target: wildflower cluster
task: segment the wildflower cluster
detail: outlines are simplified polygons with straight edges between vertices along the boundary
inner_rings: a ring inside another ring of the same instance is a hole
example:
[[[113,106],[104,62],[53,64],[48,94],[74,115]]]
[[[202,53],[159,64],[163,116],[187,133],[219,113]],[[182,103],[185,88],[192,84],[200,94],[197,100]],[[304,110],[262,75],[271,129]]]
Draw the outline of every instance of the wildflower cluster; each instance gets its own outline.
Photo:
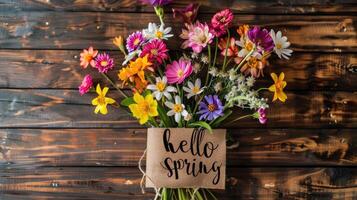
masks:
[[[289,59],[292,53],[287,37],[282,35],[281,31],[276,31],[257,26],[241,25],[235,24],[233,12],[227,8],[217,13],[207,22],[195,21],[199,7],[197,4],[191,4],[182,9],[173,9],[174,18],[185,23],[179,36],[182,40],[181,48],[188,50],[181,54],[169,52],[168,43],[173,36],[172,29],[164,24],[164,6],[173,0],[142,0],[142,2],[153,6],[161,24],[149,23],[147,28],[133,32],[125,38],[119,36],[113,39],[113,43],[124,56],[124,60],[119,64],[107,53],[98,51],[91,47],[84,49],[80,56],[80,65],[84,70],[90,66],[106,79],[124,98],[121,102],[122,106],[127,107],[130,114],[138,120],[140,124],[156,127],[202,127],[208,129],[219,127],[227,122],[232,123],[245,118],[254,118],[262,124],[267,123],[269,103],[266,95],[262,96],[261,91],[269,91],[274,93],[272,101],[279,99],[282,103],[286,101],[287,95],[283,91],[287,84],[284,73],[277,74],[271,73],[273,84],[269,87],[256,87],[257,79],[264,76],[264,69],[268,67],[268,61],[274,52],[279,58]],[[108,87],[101,88],[98,82],[95,90],[97,97],[92,100],[95,113],[108,114],[107,105],[119,106],[114,99],[106,96],[109,91]],[[79,87],[79,92],[82,96],[92,90],[95,81],[91,75],[87,74]],[[251,114],[231,118],[230,115],[237,109],[248,110]],[[114,69],[121,84],[121,89],[107,74]],[[123,87],[130,88],[133,93],[129,96],[122,91]]]

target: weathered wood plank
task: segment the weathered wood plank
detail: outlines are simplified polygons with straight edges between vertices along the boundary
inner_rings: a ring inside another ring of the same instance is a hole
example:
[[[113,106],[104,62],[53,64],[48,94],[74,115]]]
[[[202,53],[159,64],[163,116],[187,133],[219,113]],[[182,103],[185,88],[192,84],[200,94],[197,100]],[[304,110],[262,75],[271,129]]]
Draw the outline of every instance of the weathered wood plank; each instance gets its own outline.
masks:
[[[23,129],[0,129],[0,167],[32,168],[50,166],[136,166],[146,147],[146,129]],[[235,141],[228,144],[235,144],[239,142],[239,148],[227,148],[227,166],[233,166],[345,166],[357,166],[357,138],[356,129],[323,129],[319,130],[309,129],[229,129],[230,136]]]
[[[139,127],[137,123],[134,119],[130,118],[123,108],[117,109],[113,107],[109,107],[109,114],[105,116],[93,114],[94,107],[90,103],[95,96],[91,94],[81,97],[76,90],[51,90],[33,89],[29,90],[15,89],[2,89],[0,92],[0,127],[66,127],[70,128],[79,127],[97,127],[128,128]],[[281,128],[293,127],[318,128],[356,128],[357,124],[357,93],[353,92],[317,92],[287,92],[288,99],[285,104],[278,102],[271,104],[271,108],[268,112],[269,123],[266,125],[259,125],[257,120],[249,119],[243,120],[225,126],[230,127],[238,127],[253,128],[258,127]],[[119,100],[121,99],[113,89],[108,95]],[[237,111],[236,114],[248,114],[243,112]],[[266,97],[273,98],[270,92]]]
[[[152,189],[147,189],[147,194],[142,194],[139,185],[142,176],[137,168],[119,168],[115,167],[109,168],[98,167],[92,168],[79,168],[69,167],[67,168],[40,168],[33,171],[28,170],[2,169],[0,171],[2,177],[0,180],[0,193],[3,200],[36,199],[58,199],[62,200],[85,199],[151,199],[154,195]],[[356,188],[357,172],[357,168],[243,168],[230,168],[227,172],[227,183],[226,190],[218,190],[214,191],[215,195],[221,199],[260,199],[264,200],[273,199],[303,200],[304,199],[338,200],[353,199],[357,198]]]
[[[201,4],[201,13],[211,13],[224,8],[229,7],[236,13],[248,13],[271,14],[299,14],[322,13],[332,14],[341,13],[355,13],[357,8],[356,2],[352,0],[339,0],[335,1],[317,0],[301,0],[297,1],[283,0],[262,0],[258,1],[250,0],[222,0],[218,1],[196,0],[193,2]],[[153,12],[152,7],[141,5],[139,0],[104,0],[100,1],[90,0],[50,1],[40,0],[0,0],[0,10],[7,11],[7,10],[26,11],[94,11],[117,12]],[[172,2],[167,9],[169,12],[171,7],[178,8],[183,7],[192,2],[188,0],[181,0]]]
[[[77,88],[85,74],[90,73],[98,81],[104,79],[93,69],[82,70],[79,66],[79,57],[80,51],[50,50],[0,50],[0,88],[55,88],[59,89],[72,88]],[[357,88],[356,73],[352,73],[353,70],[357,70],[357,54],[339,54],[301,53],[296,52],[289,61],[277,59],[272,59],[269,67],[266,68],[266,78],[259,80],[258,84],[264,86],[270,85],[272,83],[268,72],[277,72],[284,71],[288,85],[287,90],[334,90],[353,91]],[[112,80],[117,80],[118,69],[123,58],[119,52],[115,51],[110,52],[118,64],[118,67],[109,74]]]
[[[3,12],[0,18],[0,48],[6,48],[17,49],[21,48],[36,49],[81,49],[93,44],[96,48],[103,49],[115,49],[112,40],[115,36],[120,35],[126,36],[134,31],[140,30],[147,27],[148,22],[158,22],[158,18],[153,13],[102,13],[80,12],[72,12],[64,15],[62,12]],[[295,51],[344,52],[357,50],[357,37],[356,26],[357,16],[309,16],[287,15],[238,15],[235,19],[235,24],[247,23],[260,25],[275,29],[280,29],[289,37],[292,47]],[[172,26],[174,35],[179,35],[182,27],[182,23],[175,23],[170,15],[165,21],[168,26]],[[171,39],[168,44],[171,49],[177,49],[182,42],[180,39]],[[203,14],[198,17],[204,21],[210,20],[211,15]]]

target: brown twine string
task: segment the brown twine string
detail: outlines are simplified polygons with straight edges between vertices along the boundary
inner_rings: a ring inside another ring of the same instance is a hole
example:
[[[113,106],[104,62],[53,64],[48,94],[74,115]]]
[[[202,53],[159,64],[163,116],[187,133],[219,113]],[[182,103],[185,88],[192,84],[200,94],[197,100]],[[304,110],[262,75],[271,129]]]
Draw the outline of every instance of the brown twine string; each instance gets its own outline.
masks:
[[[160,190],[161,188],[156,187],[154,183],[150,177],[149,176],[148,177],[146,173],[142,168],[142,161],[144,158],[146,154],[147,150],[148,149],[145,149],[140,159],[139,158],[138,167],[139,169],[142,174],[142,179],[141,177],[140,185],[142,193],[143,194],[145,194],[145,185],[144,187],[145,177],[146,177],[154,184],[155,196],[154,200],[155,200],[159,197],[161,197],[160,192]]]

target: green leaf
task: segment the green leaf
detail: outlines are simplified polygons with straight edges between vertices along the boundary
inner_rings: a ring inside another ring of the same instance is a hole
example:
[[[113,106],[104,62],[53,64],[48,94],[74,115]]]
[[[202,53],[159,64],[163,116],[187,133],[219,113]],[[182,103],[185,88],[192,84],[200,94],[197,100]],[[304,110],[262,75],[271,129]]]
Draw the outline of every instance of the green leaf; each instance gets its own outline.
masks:
[[[218,118],[210,123],[211,127],[217,127],[217,126],[231,115],[233,111],[231,110],[227,110],[225,111],[223,116]]]
[[[135,102],[132,97],[127,97],[129,98],[126,98],[121,101],[121,105],[124,106],[128,107],[130,105],[135,103]]]
[[[194,122],[189,124],[188,127],[200,127],[208,130],[210,134],[211,132],[212,134],[212,129],[210,125],[206,122],[202,121],[197,121],[199,122]]]

